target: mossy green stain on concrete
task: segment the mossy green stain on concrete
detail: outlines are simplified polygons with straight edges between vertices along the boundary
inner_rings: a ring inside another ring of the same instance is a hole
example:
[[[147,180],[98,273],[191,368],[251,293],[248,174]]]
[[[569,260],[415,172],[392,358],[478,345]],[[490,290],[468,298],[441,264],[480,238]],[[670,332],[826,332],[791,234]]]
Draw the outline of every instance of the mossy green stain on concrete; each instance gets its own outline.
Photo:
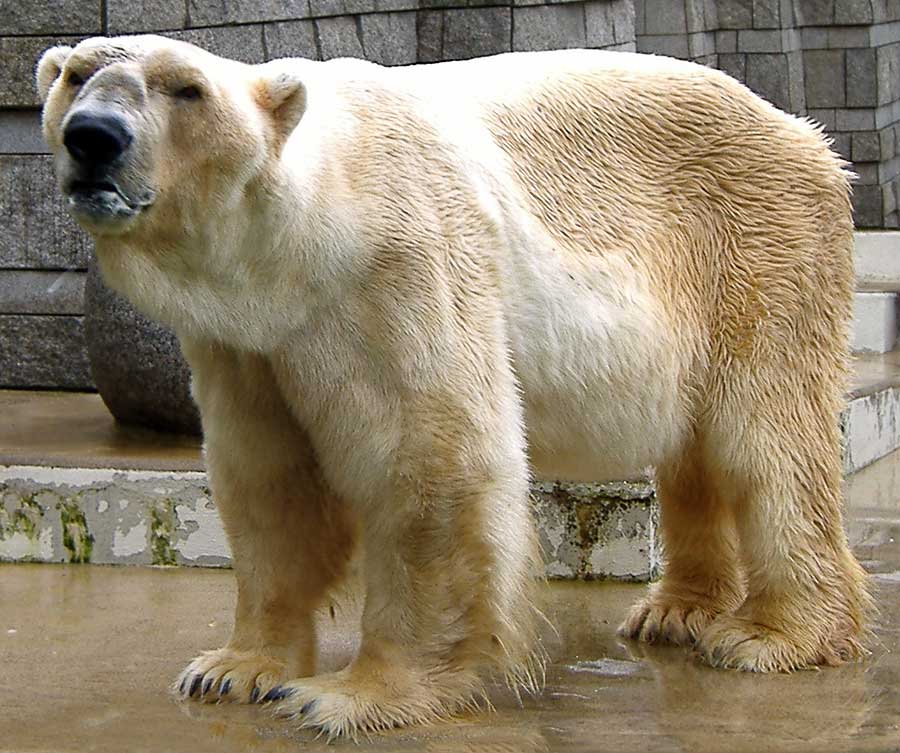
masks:
[[[89,532],[84,512],[76,500],[65,500],[58,503],[57,507],[60,513],[63,543],[71,563],[88,563],[91,559],[94,537]]]
[[[161,503],[153,505],[150,509],[151,516],[150,545],[153,565],[173,566],[178,564],[174,542],[174,536],[177,525],[177,520],[174,508],[174,501],[167,499]]]

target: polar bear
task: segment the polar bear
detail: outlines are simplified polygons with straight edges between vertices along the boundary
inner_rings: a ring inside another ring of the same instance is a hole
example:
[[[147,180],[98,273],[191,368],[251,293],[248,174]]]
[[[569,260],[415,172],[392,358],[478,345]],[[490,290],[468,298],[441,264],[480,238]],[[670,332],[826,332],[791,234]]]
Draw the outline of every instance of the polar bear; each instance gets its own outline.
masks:
[[[93,235],[104,278],[145,312],[175,329],[191,367],[212,487],[232,549],[238,590],[233,636],[225,647],[192,660],[175,685],[180,695],[202,701],[279,701],[279,711],[329,735],[353,734],[450,716],[479,697],[486,672],[531,685],[539,662],[538,619],[532,591],[539,556],[528,503],[528,478],[613,479],[656,467],[666,554],[665,575],[628,614],[620,630],[628,638],[695,646],[701,659],[717,667],[766,672],[837,663],[861,655],[870,596],[842,529],[839,412],[847,368],[847,333],[853,283],[848,172],[815,125],[777,110],[719,71],[662,57],[591,51],[532,53],[392,69],[357,60],[282,60],[250,67],[156,35],[89,40],[45,52],[37,69],[44,128],[63,194],[76,218]],[[316,675],[313,614],[346,577],[348,560],[356,548],[364,553],[365,603],[357,658],[337,673]]]

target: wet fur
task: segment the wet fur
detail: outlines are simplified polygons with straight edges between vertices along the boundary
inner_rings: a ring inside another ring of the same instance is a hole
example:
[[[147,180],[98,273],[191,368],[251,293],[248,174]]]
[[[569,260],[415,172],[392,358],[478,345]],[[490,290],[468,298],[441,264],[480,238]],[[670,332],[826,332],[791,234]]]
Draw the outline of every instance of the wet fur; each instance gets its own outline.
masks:
[[[711,665],[758,671],[787,670],[858,657],[870,603],[863,572],[848,550],[841,523],[839,408],[845,380],[852,279],[848,172],[815,126],[777,111],[721,72],[664,58],[578,51],[521,55],[392,70],[359,61],[278,61],[257,68],[217,59],[191,46],[151,37],[88,41],[74,51],[50,51],[39,68],[46,137],[64,168],[61,127],[72,105],[104,102],[104,81],[178,127],[138,142],[146,179],[160,199],[139,221],[111,232],[95,227],[99,263],[109,283],[177,331],[194,376],[211,482],[233,552],[239,591],[234,634],[225,649],[195,659],[178,680],[179,692],[208,700],[277,698],[281,712],[333,736],[434,720],[476,703],[487,671],[533,687],[540,668],[533,586],[539,560],[527,498],[530,475],[578,480],[624,477],[652,464],[659,470],[667,573],[622,625],[627,637],[692,644]],[[360,654],[345,671],[316,676],[313,613],[338,588],[356,549],[362,549],[366,594]],[[200,74],[209,96],[187,115],[150,89]],[[68,64],[97,71],[82,93],[67,92],[61,73]]]

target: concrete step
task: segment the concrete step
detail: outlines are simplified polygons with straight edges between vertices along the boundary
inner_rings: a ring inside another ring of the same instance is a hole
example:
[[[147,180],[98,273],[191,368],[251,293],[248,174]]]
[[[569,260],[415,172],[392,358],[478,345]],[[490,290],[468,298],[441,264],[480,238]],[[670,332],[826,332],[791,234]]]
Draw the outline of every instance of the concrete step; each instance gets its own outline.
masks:
[[[97,395],[0,392],[0,407],[9,420],[0,426],[0,560],[115,564],[229,566],[231,557],[201,462],[199,446],[194,440],[122,428],[113,423]],[[661,559],[658,504],[652,480],[644,479],[603,484],[535,483],[532,487],[532,503],[546,562],[546,576],[553,578],[600,578],[642,582],[658,575]],[[862,470],[871,477],[884,457],[900,446],[900,351],[884,356],[860,358],[848,406],[841,420],[846,439],[845,470],[850,475]],[[865,523],[852,529],[860,541],[873,541],[872,525]]]
[[[900,330],[898,323],[900,319],[900,295],[896,292],[867,292],[855,293],[852,329],[852,350],[859,353],[887,353],[895,348]]]
[[[854,303],[854,315],[852,331],[852,346],[854,351],[864,353],[884,353],[895,349],[900,332],[900,231],[864,231],[855,233],[854,263],[857,280],[857,292]]]
[[[855,245],[854,262],[859,291],[900,291],[900,231],[859,231],[854,234]]]

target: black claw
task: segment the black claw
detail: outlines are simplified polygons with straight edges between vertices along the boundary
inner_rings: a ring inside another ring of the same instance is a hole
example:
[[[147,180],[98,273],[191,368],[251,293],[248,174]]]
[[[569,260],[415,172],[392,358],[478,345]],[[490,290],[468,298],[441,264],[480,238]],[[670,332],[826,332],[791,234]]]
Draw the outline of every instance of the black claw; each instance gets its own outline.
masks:
[[[295,691],[290,688],[286,688],[282,686],[277,686],[272,689],[263,697],[263,701],[267,702],[279,700],[293,695]]]
[[[301,707],[299,712],[302,716],[314,710],[316,702],[314,701],[309,701]]]
[[[259,697],[260,691],[258,687],[254,687],[251,692],[250,699],[251,703],[255,703]]]
[[[223,696],[228,694],[231,687],[232,681],[229,677],[229,679],[224,679],[221,683],[219,691],[219,695]]]
[[[185,675],[182,680],[179,686],[179,692],[182,696],[184,694],[187,681],[189,677],[189,675]]]
[[[203,684],[201,695],[206,695],[209,691],[212,685],[214,680],[213,678],[208,678]]]
[[[191,684],[190,689],[188,695],[192,697],[195,695],[201,684],[203,676],[198,674],[194,678]]]

